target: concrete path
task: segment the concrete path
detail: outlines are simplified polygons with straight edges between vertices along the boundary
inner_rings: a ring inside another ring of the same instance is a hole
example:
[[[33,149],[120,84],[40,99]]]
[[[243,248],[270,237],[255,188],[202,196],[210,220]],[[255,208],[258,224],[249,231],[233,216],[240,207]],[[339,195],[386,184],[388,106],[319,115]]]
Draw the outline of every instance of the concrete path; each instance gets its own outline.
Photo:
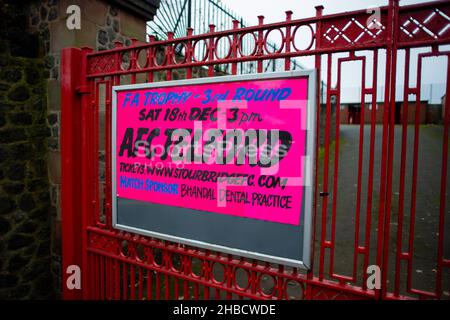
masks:
[[[416,208],[414,239],[414,251],[412,269],[412,286],[417,289],[426,290],[434,290],[437,267],[437,245],[441,174],[443,126],[421,126],[419,132],[419,151],[417,177]],[[358,187],[359,125],[340,125],[340,133],[336,217],[336,244],[334,256],[334,273],[350,276],[352,271],[357,193]],[[398,224],[398,218],[402,130],[401,126],[395,126],[393,185],[390,228],[388,280],[390,291],[393,287]],[[375,264],[379,199],[382,129],[381,125],[376,127],[375,136],[373,183],[373,196],[370,242],[370,264]],[[403,250],[407,252],[411,209],[411,196],[413,165],[414,126],[408,126],[406,157],[403,238]],[[370,125],[365,125],[364,133],[363,163],[361,181],[360,235],[359,245],[364,245],[368,190],[370,143]],[[330,147],[328,212],[327,217],[327,239],[331,239],[331,212],[333,197],[334,145]],[[450,201],[449,190],[447,190],[446,202],[445,247],[445,257],[450,258]],[[444,298],[448,296],[450,289],[450,272],[444,269],[443,284]],[[320,240],[320,225],[323,199],[318,204],[316,239]],[[403,262],[401,272],[402,291],[405,290],[407,264]],[[323,156],[319,168],[319,191],[323,189]],[[358,256],[359,284],[361,284],[362,255]],[[329,255],[327,252],[325,266],[328,273]],[[450,173],[445,178],[447,182],[447,188],[450,188]],[[318,245],[316,241],[316,261],[318,261]]]

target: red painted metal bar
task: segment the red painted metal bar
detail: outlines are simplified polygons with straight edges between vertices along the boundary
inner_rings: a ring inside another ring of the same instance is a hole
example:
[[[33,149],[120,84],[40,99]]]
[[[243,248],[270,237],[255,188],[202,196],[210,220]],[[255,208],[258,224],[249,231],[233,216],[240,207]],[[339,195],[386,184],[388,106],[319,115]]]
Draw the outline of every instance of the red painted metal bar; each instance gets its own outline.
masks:
[[[175,44],[171,45],[167,45],[164,49],[165,49],[165,58],[168,63],[174,63],[173,47]],[[172,70],[168,69],[167,71],[166,69],[166,80],[168,81],[172,80]],[[174,37],[174,33],[172,32],[168,32],[167,35],[168,40],[172,40]]]
[[[364,114],[365,84],[365,57],[355,55],[353,51],[351,51],[349,57],[338,59],[338,74],[337,87],[338,95],[337,106],[340,106],[341,78],[342,63],[348,62],[361,61],[362,67],[360,105],[361,105],[359,138],[357,178],[357,190],[355,212],[355,232],[353,254],[353,259],[351,276],[341,275],[334,273],[334,267],[335,238],[337,207],[337,197],[333,198],[332,228],[330,254],[330,273],[332,277],[342,281],[348,281],[355,282],[357,274],[357,262],[359,247],[359,231],[360,219],[361,197],[361,183],[363,160],[364,126]],[[336,129],[336,144],[334,170],[334,185],[333,194],[338,195],[338,176],[339,166],[338,162],[339,156],[338,143],[339,145],[339,120],[337,120]],[[340,119],[338,109],[336,112],[336,119]]]
[[[319,149],[317,146],[314,153],[315,160],[314,171],[314,192],[313,207],[312,228],[311,259],[311,266],[307,273],[308,279],[312,279],[314,275],[315,248],[317,224],[317,214],[318,192],[318,183],[319,161]],[[317,73],[316,80],[316,88],[319,88],[316,92],[316,133],[315,131],[316,137],[315,145],[320,147],[320,118],[322,99],[322,88],[321,71],[322,73],[321,63],[322,55],[315,55],[315,68]],[[323,10],[323,6],[315,6],[316,13],[316,17],[321,17]],[[321,35],[321,23],[317,21],[316,28],[316,35]],[[307,287],[305,294],[307,298],[312,297],[312,292],[310,287]],[[316,37],[316,48],[320,48],[320,37]],[[297,273],[296,268],[293,272]]]
[[[111,126],[112,112],[112,90],[111,81],[107,81],[105,91],[106,89],[105,114],[105,160],[105,186],[104,190],[105,194],[105,221],[107,228],[112,228],[112,182],[111,175],[108,173],[111,172],[111,146],[112,136],[111,138],[112,130]]]
[[[340,125],[340,121],[336,121],[335,130],[334,160],[333,163],[333,196],[331,218],[331,229],[330,248],[330,252],[329,273],[335,278],[341,281],[342,284],[345,281],[351,281],[352,279],[348,277],[334,275],[334,250],[335,244],[336,222],[336,217],[337,213],[336,210],[337,206],[338,186],[339,151],[340,131],[339,132]],[[337,70],[336,99],[336,104],[335,115],[336,119],[340,119],[340,107],[341,79],[341,69],[342,71],[341,59],[338,59],[337,64]],[[328,70],[329,73],[333,70]],[[327,123],[328,126],[328,120]]]
[[[136,283],[135,274],[135,267],[134,265],[130,265],[130,269],[129,267],[130,273],[130,285],[129,283],[130,289],[130,298],[131,300],[135,300],[135,281]]]
[[[263,29],[259,29],[261,30],[258,30],[257,42],[255,43],[256,49],[256,55],[263,55],[264,49],[264,33]],[[257,73],[262,73],[263,71],[263,60],[258,60],[257,63]],[[259,17],[258,15],[258,24],[262,26],[263,24],[264,26],[264,16],[260,15]]]
[[[387,207],[385,202],[386,200],[386,184],[385,182],[389,174],[387,171],[387,160],[389,128],[389,97],[392,67],[392,50],[393,32],[394,34],[392,23],[387,26],[387,37],[385,78],[383,112],[383,123],[382,136],[381,157],[380,186],[379,196],[380,198],[379,203],[377,233],[377,248],[376,265],[382,266],[383,262],[383,253],[384,255],[383,245],[385,244],[384,239],[385,213]],[[393,2],[390,0],[388,14],[388,21],[392,22],[394,16],[393,13]],[[384,282],[382,277],[382,293],[376,292],[381,295],[379,297],[383,296],[383,292],[386,282]],[[383,268],[381,273],[384,273]]]
[[[148,67],[150,71],[147,72],[147,78],[148,82],[153,82],[154,80],[154,72],[150,70],[152,70],[154,68],[155,64],[155,48],[151,48],[153,47],[146,49],[147,64],[146,62],[145,67]],[[149,36],[149,43],[152,43],[156,41],[155,38],[155,36]]]
[[[215,59],[214,58],[215,54],[215,50],[214,39],[211,37],[209,40],[207,51],[207,56],[210,61]],[[210,77],[214,76],[214,67],[212,64],[208,66],[208,76]],[[215,27],[215,25],[211,24],[209,26],[209,33],[214,33]],[[203,64],[204,62],[202,61],[201,63]]]
[[[360,98],[361,102],[360,107],[360,129],[359,136],[360,134],[359,143],[358,165],[357,188],[357,195],[355,211],[355,233],[354,244],[353,267],[353,272],[352,277],[354,282],[356,281],[357,273],[357,267],[359,247],[359,241],[361,201],[362,175],[363,166],[363,162],[364,134],[365,120],[364,116],[365,108],[365,93],[366,85],[365,87],[366,77],[366,61],[365,57],[354,57],[353,61],[361,61],[362,65],[361,88],[361,94]],[[362,250],[363,254],[365,252]]]
[[[117,259],[111,258],[114,259],[114,299],[119,300],[121,296],[120,285],[120,263]]]
[[[81,72],[82,84],[84,89],[81,99],[81,147],[80,152],[82,160],[79,166],[79,169],[81,173],[81,222],[82,226],[81,239],[81,244],[83,252],[87,252],[88,245],[87,232],[87,226],[92,224],[93,220],[92,201],[92,169],[91,165],[93,160],[98,161],[98,159],[92,159],[91,153],[92,137],[92,111],[91,113],[92,107],[95,102],[91,100],[92,86],[86,76],[87,66],[87,54],[93,50],[89,48],[82,48]],[[88,273],[81,277],[81,282],[82,288],[88,288],[92,274]],[[88,270],[88,260],[85,253],[82,260],[81,270]],[[83,298],[87,298],[89,294],[88,290],[83,290]]]
[[[129,57],[129,69],[135,69],[138,67],[137,63],[137,59],[139,52],[135,50],[132,50]],[[132,74],[131,75],[131,83],[136,83],[136,74],[134,73]],[[132,39],[132,45],[136,45],[137,41],[136,39]]]
[[[101,256],[99,258],[99,266],[100,282],[99,280],[100,293],[99,295],[101,300],[103,300],[105,299],[104,295],[105,287],[104,270],[105,272],[106,270],[104,263],[105,257]]]
[[[387,287],[388,264],[389,250],[390,225],[391,217],[392,187],[394,142],[395,128],[395,108],[396,86],[397,45],[398,19],[398,0],[390,0],[390,14],[392,18],[392,34],[389,35],[392,39],[390,46],[391,65],[389,75],[390,75],[388,95],[385,95],[385,101],[388,96],[388,109],[384,111],[387,115],[387,119],[389,123],[388,132],[387,165],[386,188],[384,214],[384,219],[383,234],[384,232],[383,247],[382,280],[381,282],[384,289]],[[388,85],[386,82],[386,88]]]
[[[411,198],[410,221],[409,235],[408,246],[408,265],[407,286],[407,290],[411,292],[412,288],[412,265],[413,245],[413,241],[415,225],[416,202],[417,182],[418,155],[419,143],[419,137],[420,113],[421,105],[420,107],[421,91],[420,93],[421,84],[422,56],[420,53],[418,57],[417,72],[417,80],[416,85],[418,89],[416,94],[415,113],[414,136],[412,180]]]
[[[438,268],[437,266],[436,285],[436,292],[439,299],[441,297],[442,281],[442,271],[445,262],[444,251],[444,246],[445,232],[449,230],[445,230],[446,199],[447,190],[449,182],[447,179],[448,175],[449,132],[450,120],[450,106],[449,99],[446,98],[445,105],[443,105],[444,111],[444,117],[443,121],[444,127],[442,153],[442,166],[441,175],[440,198],[439,227],[439,234],[437,260]],[[447,61],[447,68],[446,91],[446,97],[450,97],[450,53],[446,51]],[[450,261],[447,260],[445,267],[450,267]]]
[[[366,92],[371,95],[371,109],[370,137],[369,166],[367,192],[366,219],[364,248],[365,246],[365,253],[364,257],[363,270],[367,270],[369,264],[370,248],[371,223],[372,215],[373,184],[374,166],[375,142],[377,114],[377,87],[378,65],[378,50],[373,50],[373,57],[372,80],[372,88]],[[367,273],[363,271],[363,282],[362,286],[363,290],[367,289]]]
[[[292,37],[291,32],[291,27],[292,26],[288,25],[286,27],[286,32],[284,40],[285,52],[289,53],[291,50],[291,43],[293,39],[290,37]],[[285,59],[285,67],[284,67],[286,71],[289,71],[291,67],[291,59]],[[293,12],[291,11],[286,11],[286,22],[288,22],[292,20],[292,16]],[[266,32],[266,36],[267,38],[267,34]],[[283,48],[282,46],[281,49]]]
[[[138,300],[141,301],[143,300],[143,272],[141,267],[139,267],[138,270]]]
[[[91,164],[93,173],[92,178],[92,208],[94,215],[95,222],[99,227],[103,227],[106,225],[100,221],[101,214],[100,209],[99,203],[100,199],[99,192],[99,183],[98,179],[99,173],[99,132],[98,125],[99,121],[100,95],[100,84],[105,83],[101,81],[94,82],[94,90],[92,94],[92,99],[94,102],[92,106],[92,119],[93,135],[92,139],[93,147],[92,154],[97,156]]]
[[[110,300],[111,298],[111,297],[110,293],[113,282],[111,280],[111,273],[110,258],[106,257],[105,260],[105,268],[106,272],[105,279],[105,300]]]
[[[414,292],[414,289],[412,287],[412,276],[413,272],[412,267],[412,263],[414,248],[413,249],[414,239],[416,209],[417,178],[418,161],[420,118],[420,113],[421,107],[420,103],[421,97],[421,85],[422,63],[423,58],[424,54],[418,54],[417,74],[416,87],[417,87],[415,109],[414,139],[413,156],[413,164],[411,196],[410,223],[408,245],[408,264],[407,271],[408,269],[407,280],[407,292]]]
[[[61,173],[61,178],[62,182],[61,189],[62,241],[62,293],[64,299],[79,299],[83,296],[81,290],[70,290],[66,285],[68,274],[65,272],[70,265],[76,265],[81,266],[84,253],[79,242],[80,236],[83,232],[81,220],[81,203],[79,200],[81,196],[81,185],[80,176],[77,172],[77,168],[81,165],[82,159],[80,156],[81,146],[78,137],[78,130],[81,126],[81,112],[80,108],[81,100],[75,89],[82,84],[81,71],[81,61],[82,57],[81,50],[73,48],[67,48],[62,50],[61,57],[61,134],[60,142],[61,146],[61,162],[64,169]]]
[[[147,269],[147,297],[146,295],[147,300],[151,300],[152,298],[152,270],[148,269]]]
[[[186,60],[188,63],[192,63],[192,58],[193,52],[192,41],[187,41],[186,52]],[[188,67],[186,70],[186,79],[191,79],[192,77],[192,67]],[[193,29],[191,28],[187,28],[187,35],[188,37],[192,37],[193,33]]]
[[[397,237],[396,255],[395,276],[394,291],[393,295],[397,297],[400,293],[400,276],[401,268],[403,233],[404,215],[405,175],[407,138],[408,122],[408,96],[411,91],[409,89],[409,80],[410,58],[410,50],[406,48],[405,53],[404,90],[403,99],[402,131],[401,159],[400,168],[399,202],[398,206]]]
[[[122,299],[128,299],[128,267],[127,269],[128,265],[124,262],[122,264],[122,296],[121,294]]]
[[[234,58],[238,57],[238,34],[234,32],[231,47],[231,55],[230,57]],[[235,62],[231,64],[232,66],[231,73],[232,75],[236,75],[238,70],[236,62]],[[233,20],[233,30],[238,30],[239,28],[239,21],[237,20]]]
[[[324,276],[325,258],[326,239],[327,219],[328,190],[329,151],[330,139],[330,131],[331,109],[331,81],[332,59],[332,55],[328,53],[327,60],[327,86],[326,109],[326,123],[324,136],[325,140],[324,144],[323,179],[322,191],[324,196],[322,203],[321,231],[321,244],[320,251],[319,274],[319,279],[322,280]]]

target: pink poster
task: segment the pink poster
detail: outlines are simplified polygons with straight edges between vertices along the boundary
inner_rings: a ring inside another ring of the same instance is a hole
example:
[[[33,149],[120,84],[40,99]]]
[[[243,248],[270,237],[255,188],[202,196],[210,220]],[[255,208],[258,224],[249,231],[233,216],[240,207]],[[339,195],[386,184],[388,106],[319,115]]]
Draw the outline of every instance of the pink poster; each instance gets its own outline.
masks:
[[[299,226],[301,212],[305,202],[306,168],[307,155],[308,77],[295,78],[251,80],[235,82],[190,84],[166,87],[139,88],[118,91],[116,99],[115,163],[116,197],[198,210],[200,214],[223,214]]]

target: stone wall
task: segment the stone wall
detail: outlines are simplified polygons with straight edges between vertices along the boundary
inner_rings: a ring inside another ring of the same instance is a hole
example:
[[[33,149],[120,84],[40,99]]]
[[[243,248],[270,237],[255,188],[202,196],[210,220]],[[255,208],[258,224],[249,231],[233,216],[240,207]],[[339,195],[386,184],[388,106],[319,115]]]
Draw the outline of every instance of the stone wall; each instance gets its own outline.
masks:
[[[43,298],[58,297],[61,291],[61,205],[60,201],[61,177],[60,152],[61,87],[60,60],[61,50],[66,47],[90,47],[96,50],[111,49],[117,41],[130,46],[132,39],[146,41],[146,22],[154,12],[148,12],[143,16],[134,14],[126,7],[127,1],[91,0],[31,0],[15,2],[0,0],[1,17],[0,44],[1,63],[0,76],[0,287],[0,298]],[[66,27],[67,9],[71,5],[78,5],[81,10],[81,30],[70,30]],[[159,1],[152,1],[149,6]]]
[[[47,169],[47,139],[50,135],[50,129],[48,125],[45,89],[45,69],[42,59],[8,56],[4,51],[0,58],[0,197],[0,299],[23,298],[51,298],[55,296],[51,266],[50,240],[51,236],[51,221],[55,216],[51,209]]]

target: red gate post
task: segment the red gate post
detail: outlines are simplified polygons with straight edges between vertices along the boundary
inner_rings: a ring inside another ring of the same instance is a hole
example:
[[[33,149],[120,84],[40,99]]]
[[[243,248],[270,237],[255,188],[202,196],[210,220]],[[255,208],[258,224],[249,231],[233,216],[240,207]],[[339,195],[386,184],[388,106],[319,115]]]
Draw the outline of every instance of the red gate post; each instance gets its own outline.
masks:
[[[61,173],[62,177],[61,192],[62,240],[62,289],[63,299],[82,299],[82,294],[83,286],[79,289],[70,289],[67,285],[68,276],[72,275],[67,273],[68,266],[75,265],[81,268],[82,264],[82,245],[80,241],[83,230],[82,226],[81,193],[81,175],[78,173],[81,165],[81,138],[79,133],[81,132],[81,98],[76,92],[81,80],[81,72],[82,50],[75,48],[63,48],[61,56],[61,138],[60,142],[61,148],[61,160],[62,168]]]

